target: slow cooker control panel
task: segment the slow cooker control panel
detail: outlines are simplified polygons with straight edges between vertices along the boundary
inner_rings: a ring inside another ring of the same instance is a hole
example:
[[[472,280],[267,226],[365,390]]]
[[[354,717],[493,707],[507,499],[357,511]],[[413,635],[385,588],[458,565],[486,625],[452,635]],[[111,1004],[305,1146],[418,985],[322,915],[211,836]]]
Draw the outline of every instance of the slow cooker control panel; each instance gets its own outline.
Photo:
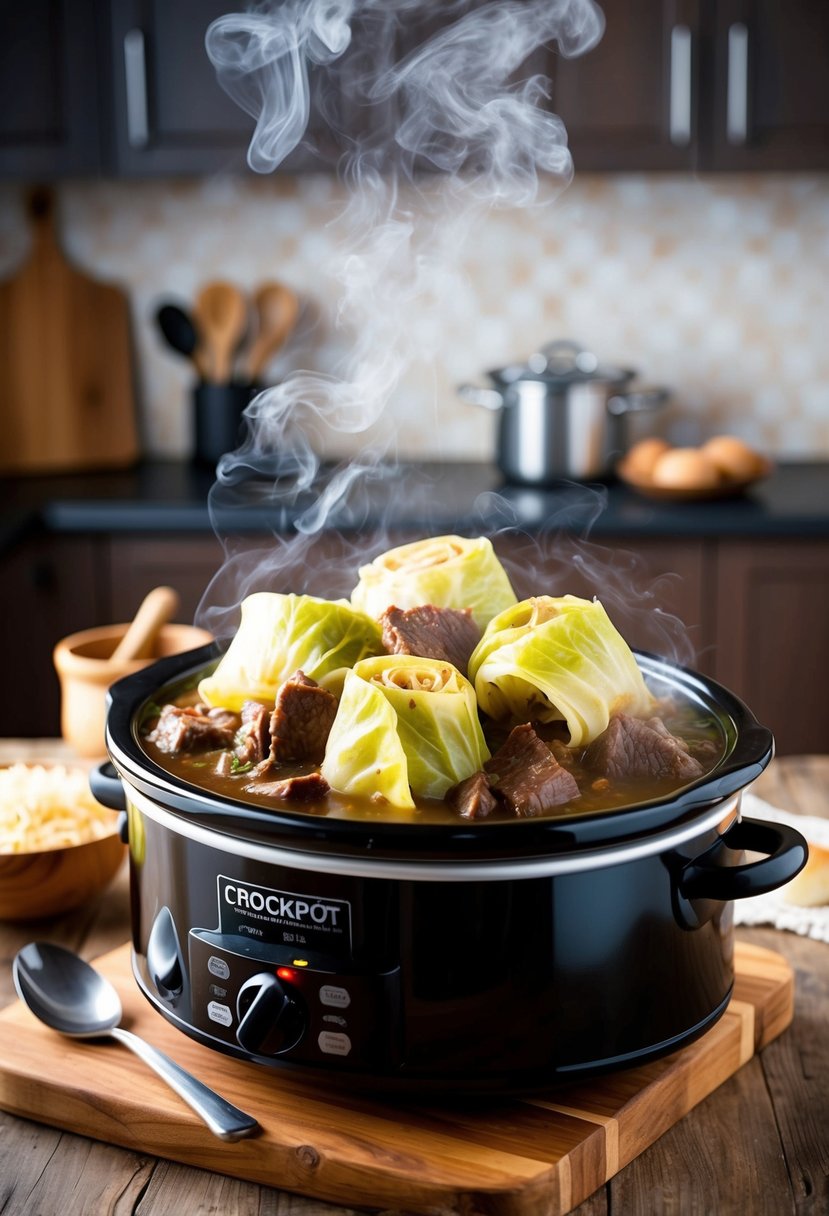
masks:
[[[192,1019],[195,1030],[254,1056],[357,1069],[391,1064],[397,1053],[390,1032],[397,1019],[389,1016],[398,1004],[399,969],[384,973],[343,969],[343,961],[310,956],[301,958],[288,949],[195,928],[189,935]]]

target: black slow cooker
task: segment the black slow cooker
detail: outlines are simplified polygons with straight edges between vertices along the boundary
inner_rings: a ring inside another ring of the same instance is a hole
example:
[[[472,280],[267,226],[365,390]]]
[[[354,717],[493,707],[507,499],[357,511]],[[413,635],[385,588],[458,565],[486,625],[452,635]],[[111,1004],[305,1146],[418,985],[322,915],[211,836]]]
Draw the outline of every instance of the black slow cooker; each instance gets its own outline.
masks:
[[[642,653],[636,658],[656,695],[682,694],[711,716],[722,736],[723,757],[712,772],[673,796],[618,811],[499,822],[424,824],[354,821],[298,812],[265,810],[202,790],[160,768],[143,750],[139,726],[148,701],[159,702],[218,655],[211,646],[157,663],[112,687],[106,741],[117,776],[105,765],[94,776],[95,793],[110,805],[127,806],[134,974],[143,993],[164,1017],[198,1042],[240,1059],[396,1089],[524,1091],[653,1059],[692,1041],[721,1017],[733,986],[732,900],[775,889],[793,877],[807,860],[806,842],[791,828],[740,818],[741,791],[765,768],[773,753],[773,737],[735,696],[708,678]]]

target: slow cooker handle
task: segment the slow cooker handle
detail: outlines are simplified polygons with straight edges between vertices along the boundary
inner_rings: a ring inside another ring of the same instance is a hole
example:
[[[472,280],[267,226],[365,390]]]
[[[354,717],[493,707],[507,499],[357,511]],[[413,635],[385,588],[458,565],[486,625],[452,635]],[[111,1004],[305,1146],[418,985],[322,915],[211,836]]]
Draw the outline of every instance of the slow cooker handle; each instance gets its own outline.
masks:
[[[126,797],[118,774],[111,762],[107,760],[100,763],[89,772],[89,786],[94,798],[104,806],[114,810],[126,811]]]
[[[724,902],[771,892],[789,881],[805,866],[808,855],[808,843],[797,830],[786,825],[745,818],[737,822],[723,835],[721,843],[731,850],[745,850],[768,854],[762,859],[730,867],[708,865],[701,861],[692,862],[684,869],[679,884],[680,893],[688,900],[708,899]]]

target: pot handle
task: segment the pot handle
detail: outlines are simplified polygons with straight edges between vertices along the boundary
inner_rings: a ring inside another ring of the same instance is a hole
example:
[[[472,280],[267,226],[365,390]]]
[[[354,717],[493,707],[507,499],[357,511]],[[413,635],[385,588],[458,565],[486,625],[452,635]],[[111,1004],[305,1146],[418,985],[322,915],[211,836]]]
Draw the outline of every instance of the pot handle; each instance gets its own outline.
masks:
[[[648,411],[662,407],[669,398],[669,391],[664,388],[644,388],[621,394],[617,394],[609,398],[607,405],[608,411],[613,415],[619,416],[627,413]]]
[[[114,810],[126,811],[126,798],[124,790],[116,770],[110,761],[106,760],[100,763],[89,772],[89,786],[94,798],[104,806]]]
[[[786,825],[745,818],[732,825],[720,840],[728,849],[753,851],[768,854],[763,859],[730,867],[708,865],[701,861],[691,862],[683,871],[679,884],[680,893],[688,900],[706,899],[724,902],[766,893],[779,888],[792,879],[804,866],[808,857],[808,844],[799,831]]]
[[[504,403],[503,397],[497,390],[480,387],[467,383],[457,386],[457,393],[465,402],[485,408],[491,411],[498,411],[503,407]]]

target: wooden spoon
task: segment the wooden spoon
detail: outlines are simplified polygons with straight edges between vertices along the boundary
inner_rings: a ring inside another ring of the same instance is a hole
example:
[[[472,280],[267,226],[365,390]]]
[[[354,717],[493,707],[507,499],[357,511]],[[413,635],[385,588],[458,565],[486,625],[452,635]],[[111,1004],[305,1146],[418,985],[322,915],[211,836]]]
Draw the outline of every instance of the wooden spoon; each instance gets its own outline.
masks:
[[[232,376],[233,358],[244,335],[246,325],[247,309],[244,294],[234,285],[228,282],[214,281],[204,285],[197,295],[194,306],[193,315],[199,337],[200,347],[205,356],[204,363],[208,379],[216,383],[228,383]]]
[[[282,345],[296,323],[299,309],[299,300],[295,292],[283,284],[272,282],[260,285],[254,293],[254,300],[258,321],[258,333],[250,347],[246,363],[247,375],[251,383],[256,383],[259,376],[270,359]]]
[[[162,626],[168,622],[179,608],[179,595],[172,587],[160,586],[149,592],[140,606],[127,631],[111,656],[111,661],[121,662],[152,657],[157,636]]]

